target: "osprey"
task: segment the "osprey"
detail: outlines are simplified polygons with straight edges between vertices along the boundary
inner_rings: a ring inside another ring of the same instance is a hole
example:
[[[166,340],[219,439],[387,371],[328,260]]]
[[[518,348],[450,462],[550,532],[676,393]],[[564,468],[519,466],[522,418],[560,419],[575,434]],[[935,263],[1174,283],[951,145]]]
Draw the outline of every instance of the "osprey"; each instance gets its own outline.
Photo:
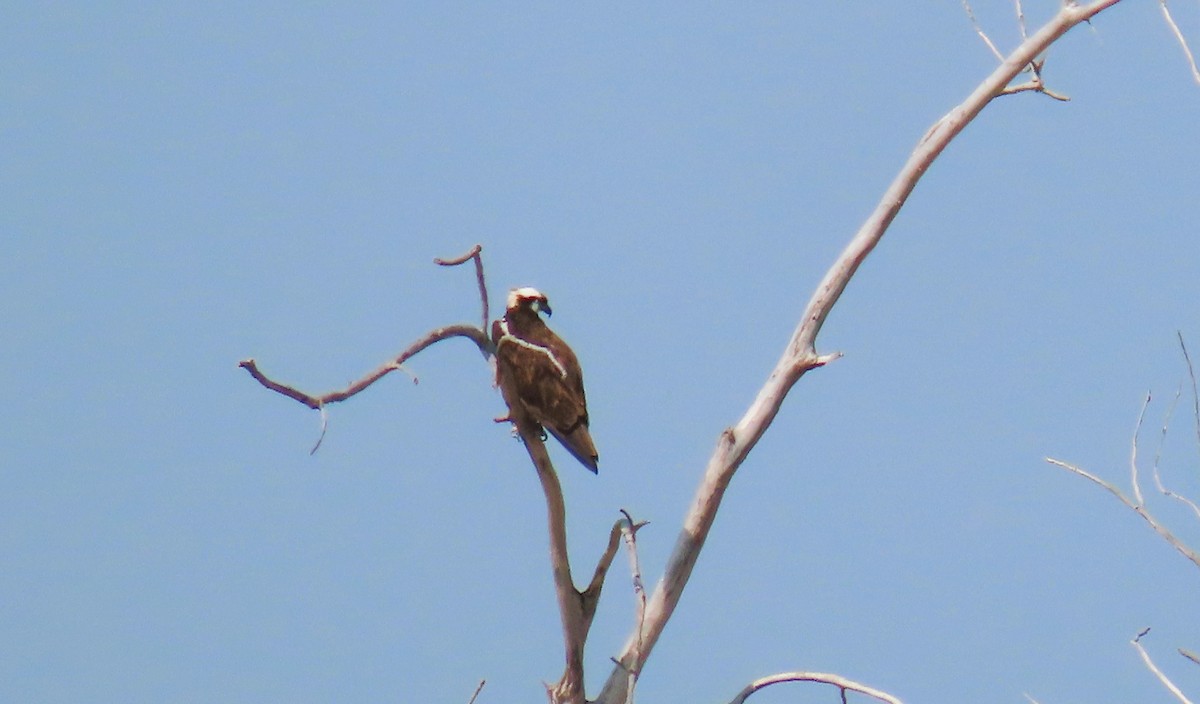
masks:
[[[509,292],[504,316],[492,324],[492,340],[496,347],[496,382],[510,411],[508,419],[518,424],[523,416],[551,434],[587,468],[596,474],[598,454],[590,435],[581,368],[576,356],[563,340],[547,327],[538,313],[552,314],[546,295],[533,288],[515,288]]]

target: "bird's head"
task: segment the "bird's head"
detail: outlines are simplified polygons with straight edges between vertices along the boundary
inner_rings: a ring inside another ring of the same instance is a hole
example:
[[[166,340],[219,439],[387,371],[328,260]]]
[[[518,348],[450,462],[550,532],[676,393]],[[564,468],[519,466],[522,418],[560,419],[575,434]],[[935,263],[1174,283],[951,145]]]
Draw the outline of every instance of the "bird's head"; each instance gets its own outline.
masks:
[[[536,314],[542,312],[548,316],[552,315],[552,311],[544,294],[532,287],[521,287],[509,290],[506,305],[507,311],[514,311],[524,308],[530,310]]]

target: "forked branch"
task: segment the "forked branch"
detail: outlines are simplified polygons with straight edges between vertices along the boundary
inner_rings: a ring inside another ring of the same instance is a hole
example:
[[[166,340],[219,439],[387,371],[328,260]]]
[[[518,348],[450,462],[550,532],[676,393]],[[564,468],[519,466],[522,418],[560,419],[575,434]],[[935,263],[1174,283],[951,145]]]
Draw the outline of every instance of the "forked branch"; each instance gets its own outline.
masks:
[[[1130,477],[1132,497],[1127,495],[1111,483],[1075,465],[1053,458],[1046,458],[1047,462],[1076,474],[1103,488],[1146,521],[1151,528],[1193,564],[1200,568],[1200,554],[1180,539],[1150,511],[1146,504],[1140,484],[1140,476],[1138,456],[1138,440],[1145,413],[1151,399],[1148,393],[1137,418],[1131,441],[1130,464]],[[1156,487],[1163,495],[1176,499],[1191,508],[1195,516],[1200,519],[1200,509],[1195,502],[1166,488],[1161,479],[1158,464],[1160,453],[1156,453],[1152,474]],[[1192,383],[1193,396],[1196,392],[1195,375],[1181,333],[1179,341]],[[1161,432],[1160,445],[1166,434],[1170,416],[1170,410]],[[1200,425],[1200,406],[1194,403],[1193,407],[1196,422]]]

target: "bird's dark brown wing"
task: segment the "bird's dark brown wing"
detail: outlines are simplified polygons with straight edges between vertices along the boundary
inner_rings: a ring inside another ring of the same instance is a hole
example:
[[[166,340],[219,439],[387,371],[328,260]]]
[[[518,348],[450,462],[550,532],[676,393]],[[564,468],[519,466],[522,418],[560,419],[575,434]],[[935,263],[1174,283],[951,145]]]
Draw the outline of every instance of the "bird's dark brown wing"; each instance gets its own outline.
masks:
[[[598,454],[589,432],[589,421],[581,368],[573,351],[551,331],[546,329],[544,343],[558,361],[562,368],[550,363],[552,373],[542,397],[547,404],[539,410],[544,426],[582,463],[593,472],[597,471]]]
[[[496,323],[493,327],[493,337],[497,342],[497,371],[499,384],[511,411],[518,402],[522,411],[552,434],[590,471],[597,471],[597,453],[588,428],[588,416],[580,366],[573,352],[557,335],[543,326],[532,339],[523,342],[513,339],[501,340],[504,331]]]

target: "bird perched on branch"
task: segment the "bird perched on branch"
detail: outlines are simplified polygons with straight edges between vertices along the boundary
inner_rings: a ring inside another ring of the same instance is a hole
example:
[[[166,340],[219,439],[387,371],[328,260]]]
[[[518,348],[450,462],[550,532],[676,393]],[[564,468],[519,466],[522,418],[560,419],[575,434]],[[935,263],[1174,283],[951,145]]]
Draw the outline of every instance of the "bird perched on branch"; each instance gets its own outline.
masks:
[[[546,296],[532,287],[514,288],[509,292],[504,316],[492,324],[492,340],[496,347],[496,382],[510,411],[508,419],[519,426],[527,421],[551,434],[587,468],[596,474],[598,455],[589,431],[589,423],[581,369],[576,355],[542,320],[540,312],[550,316],[552,312]]]

